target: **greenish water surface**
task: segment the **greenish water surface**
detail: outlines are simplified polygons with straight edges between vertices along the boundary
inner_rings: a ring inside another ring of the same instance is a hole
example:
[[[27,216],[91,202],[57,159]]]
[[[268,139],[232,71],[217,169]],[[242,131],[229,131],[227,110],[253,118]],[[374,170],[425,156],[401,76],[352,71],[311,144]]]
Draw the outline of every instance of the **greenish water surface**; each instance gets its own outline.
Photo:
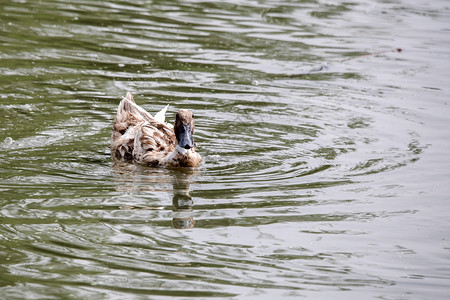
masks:
[[[450,4],[446,1],[248,1],[184,1],[2,0],[0,4],[0,299],[200,299],[211,298],[254,299],[371,299],[448,299],[450,295],[450,157],[450,84]],[[165,170],[112,162],[108,148],[113,120],[119,100],[131,90],[137,103],[153,113],[170,104],[168,118],[171,123],[178,108],[192,109],[196,116],[195,141],[205,163],[197,170]]]

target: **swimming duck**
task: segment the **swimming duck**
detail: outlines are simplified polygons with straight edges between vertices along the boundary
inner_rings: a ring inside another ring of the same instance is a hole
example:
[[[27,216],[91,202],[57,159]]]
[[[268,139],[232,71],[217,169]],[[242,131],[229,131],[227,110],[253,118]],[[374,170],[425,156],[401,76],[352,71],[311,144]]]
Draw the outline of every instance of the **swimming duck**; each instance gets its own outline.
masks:
[[[192,135],[194,131],[194,115],[192,111],[184,109],[179,110],[176,115],[174,126],[165,123],[165,115],[168,105],[154,116],[135,103],[132,95],[129,91],[119,104],[117,113],[113,127],[112,140],[110,147],[112,155],[121,160],[133,161],[150,166],[161,167],[198,167],[202,160],[201,156],[195,151],[196,145]]]

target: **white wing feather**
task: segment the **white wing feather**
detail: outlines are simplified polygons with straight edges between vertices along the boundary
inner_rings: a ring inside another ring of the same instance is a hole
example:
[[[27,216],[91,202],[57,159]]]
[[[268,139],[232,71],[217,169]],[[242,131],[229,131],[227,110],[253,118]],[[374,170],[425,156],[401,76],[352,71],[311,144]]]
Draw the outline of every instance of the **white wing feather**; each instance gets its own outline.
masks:
[[[157,113],[156,114],[154,117],[157,121],[163,123],[164,125],[165,121],[165,115],[167,110],[169,106],[169,104],[165,106],[162,110]]]

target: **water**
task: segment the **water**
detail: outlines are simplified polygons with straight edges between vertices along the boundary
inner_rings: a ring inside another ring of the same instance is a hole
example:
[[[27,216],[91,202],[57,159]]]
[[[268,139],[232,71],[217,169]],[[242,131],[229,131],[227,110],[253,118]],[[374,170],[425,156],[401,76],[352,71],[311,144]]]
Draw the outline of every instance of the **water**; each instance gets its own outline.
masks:
[[[0,299],[122,299],[213,298],[266,299],[274,298],[409,299],[442,299],[450,297],[449,192],[449,110],[450,12],[448,1],[349,1],[339,4],[327,1],[78,1],[1,1],[0,12]],[[118,103],[128,90],[133,92],[136,102],[153,113],[170,103],[168,119],[172,121],[179,108],[190,108],[196,113],[196,142],[205,162],[198,171],[154,169],[112,162],[108,148],[112,123]]]

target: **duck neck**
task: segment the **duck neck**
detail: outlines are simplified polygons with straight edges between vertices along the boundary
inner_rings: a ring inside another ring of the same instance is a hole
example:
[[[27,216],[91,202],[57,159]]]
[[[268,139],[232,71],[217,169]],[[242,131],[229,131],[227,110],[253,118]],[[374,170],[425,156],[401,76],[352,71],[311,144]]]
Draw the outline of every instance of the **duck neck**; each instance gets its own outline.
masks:
[[[176,147],[175,147],[178,152],[183,155],[188,154],[186,153],[190,150],[186,149],[185,149],[178,145],[180,144],[177,143]]]

